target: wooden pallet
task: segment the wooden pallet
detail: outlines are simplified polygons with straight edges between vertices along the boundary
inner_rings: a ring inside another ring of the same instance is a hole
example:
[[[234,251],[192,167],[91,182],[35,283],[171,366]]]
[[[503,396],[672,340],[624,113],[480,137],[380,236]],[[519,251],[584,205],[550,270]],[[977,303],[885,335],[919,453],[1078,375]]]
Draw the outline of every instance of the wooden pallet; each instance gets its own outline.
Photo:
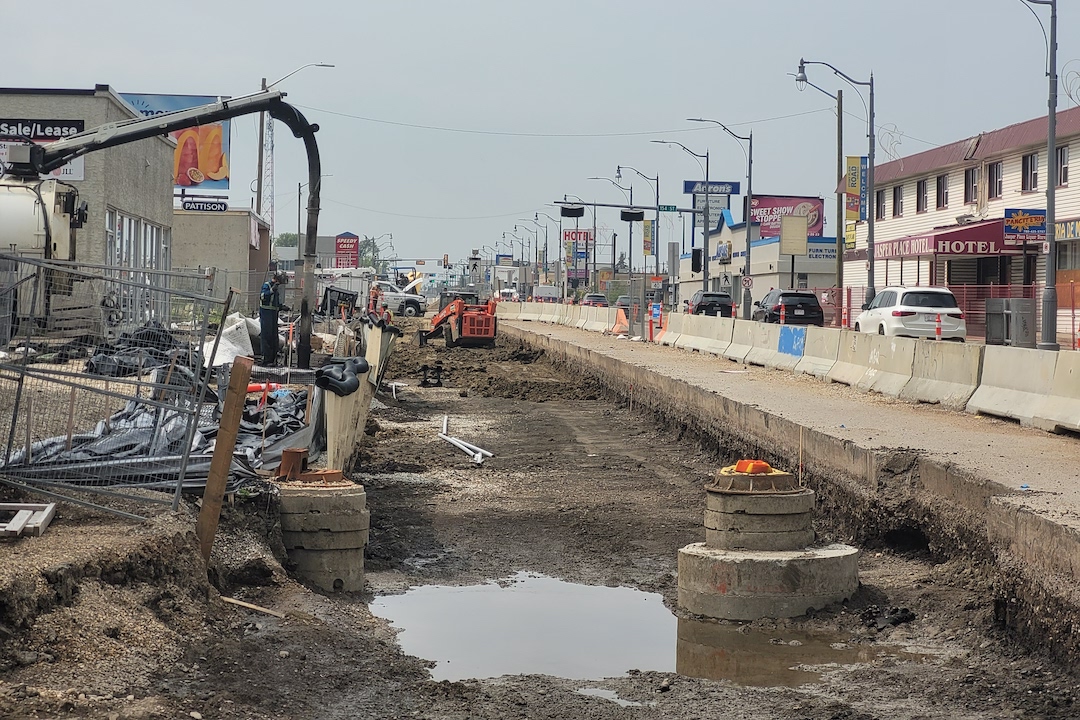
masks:
[[[5,522],[0,522],[0,537],[41,536],[55,515],[55,503],[43,504],[9,503],[0,503],[0,516],[5,516],[13,512],[13,517]]]

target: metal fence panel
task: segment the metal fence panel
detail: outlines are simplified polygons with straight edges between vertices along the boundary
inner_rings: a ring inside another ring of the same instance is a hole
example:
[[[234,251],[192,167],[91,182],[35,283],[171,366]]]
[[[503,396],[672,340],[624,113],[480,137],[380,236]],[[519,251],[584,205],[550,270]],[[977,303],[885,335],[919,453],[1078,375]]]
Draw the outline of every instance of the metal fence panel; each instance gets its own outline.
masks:
[[[48,491],[83,489],[113,498],[136,488],[177,488],[185,473],[209,374],[201,371],[214,344],[207,342],[208,328],[221,322],[227,302],[200,293],[206,279],[184,274],[102,266],[96,267],[0,255],[0,308],[9,329],[0,357],[0,480]]]

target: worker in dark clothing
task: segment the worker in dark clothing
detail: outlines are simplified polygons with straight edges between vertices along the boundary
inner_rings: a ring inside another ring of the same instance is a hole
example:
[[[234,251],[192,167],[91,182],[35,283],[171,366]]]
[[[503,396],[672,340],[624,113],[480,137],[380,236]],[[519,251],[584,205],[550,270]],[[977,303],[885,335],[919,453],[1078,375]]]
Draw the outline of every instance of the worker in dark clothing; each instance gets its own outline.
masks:
[[[280,311],[289,311],[289,307],[282,304],[280,287],[288,281],[285,273],[278,272],[263,284],[260,295],[260,331],[262,362],[264,366],[275,366],[278,350],[278,317]]]

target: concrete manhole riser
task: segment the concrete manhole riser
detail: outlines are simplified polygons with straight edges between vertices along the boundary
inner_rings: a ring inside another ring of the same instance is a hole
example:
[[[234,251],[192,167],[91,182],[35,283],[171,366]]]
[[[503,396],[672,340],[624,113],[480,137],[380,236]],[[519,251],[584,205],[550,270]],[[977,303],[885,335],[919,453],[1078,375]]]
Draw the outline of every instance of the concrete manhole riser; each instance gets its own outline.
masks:
[[[364,577],[364,549],[369,538],[370,514],[366,507],[366,493],[362,486],[328,487],[281,487],[280,516],[283,543],[299,576],[327,592],[362,592]]]
[[[816,495],[811,489],[800,486],[793,474],[774,469],[760,460],[745,460],[719,470],[714,481],[706,486],[706,509],[704,515],[706,542],[689,545],[678,552],[678,605],[695,614],[722,619],[750,621],[765,617],[775,618],[804,616],[809,610],[847,599],[858,589],[858,549],[840,544],[814,548],[813,511]]]
[[[695,543],[680,549],[678,559],[678,605],[695,614],[729,620],[750,621],[766,617],[775,618],[797,617],[830,604],[847,600],[858,588],[858,549],[842,544],[788,551],[746,551],[712,548],[703,543]]]

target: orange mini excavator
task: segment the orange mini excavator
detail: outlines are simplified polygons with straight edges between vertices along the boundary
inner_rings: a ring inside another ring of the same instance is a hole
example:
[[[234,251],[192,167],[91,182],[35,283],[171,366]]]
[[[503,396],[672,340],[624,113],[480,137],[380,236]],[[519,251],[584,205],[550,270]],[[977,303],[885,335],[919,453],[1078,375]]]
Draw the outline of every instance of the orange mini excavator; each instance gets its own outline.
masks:
[[[494,347],[496,338],[497,322],[495,315],[496,300],[491,300],[485,304],[480,304],[476,293],[457,293],[445,299],[444,307],[431,319],[431,329],[418,331],[419,345],[424,346],[428,340],[443,336],[447,348],[458,347]]]

